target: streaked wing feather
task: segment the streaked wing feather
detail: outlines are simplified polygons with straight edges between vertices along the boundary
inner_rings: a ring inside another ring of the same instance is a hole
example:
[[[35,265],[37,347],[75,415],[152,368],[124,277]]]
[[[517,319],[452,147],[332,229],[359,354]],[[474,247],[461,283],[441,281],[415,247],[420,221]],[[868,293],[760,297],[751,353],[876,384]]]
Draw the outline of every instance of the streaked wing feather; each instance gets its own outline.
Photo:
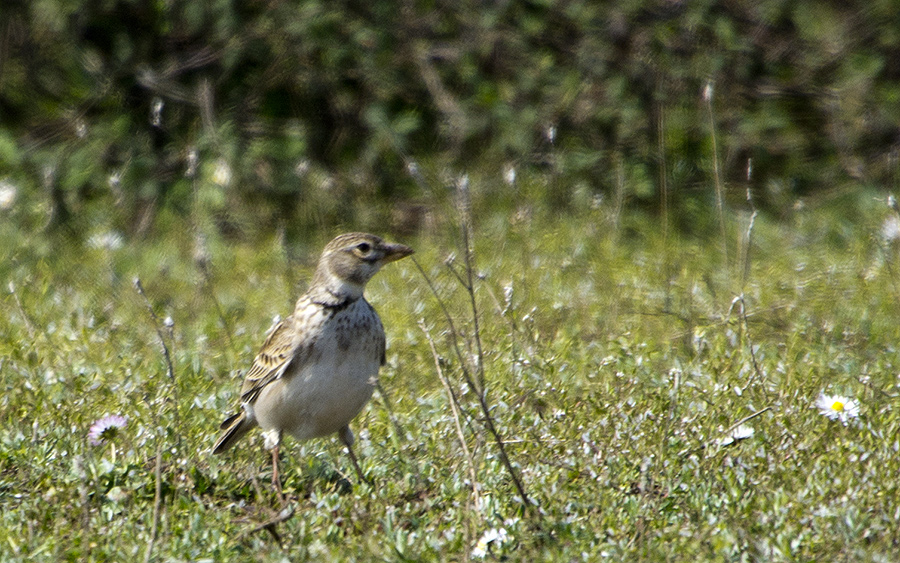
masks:
[[[289,316],[278,324],[266,340],[247,373],[241,391],[241,401],[252,403],[264,387],[282,376],[294,358],[297,345],[292,329],[293,317]]]

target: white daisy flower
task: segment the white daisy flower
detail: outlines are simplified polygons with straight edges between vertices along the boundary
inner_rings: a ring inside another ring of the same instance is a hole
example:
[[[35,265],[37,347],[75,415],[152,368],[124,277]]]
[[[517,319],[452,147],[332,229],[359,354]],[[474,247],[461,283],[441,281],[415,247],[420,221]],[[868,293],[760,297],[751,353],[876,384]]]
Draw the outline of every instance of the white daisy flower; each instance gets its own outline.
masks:
[[[835,395],[833,396],[822,393],[817,399],[815,405],[821,414],[832,420],[838,420],[846,425],[852,419],[858,418],[860,410],[859,403],[854,399],[847,397]]]
[[[510,538],[505,528],[487,530],[478,541],[472,551],[471,555],[475,558],[483,558],[489,553],[489,545],[494,542],[499,545],[505,542]]]
[[[479,540],[476,545],[473,549],[471,554],[473,558],[484,558],[487,554],[488,545],[485,541]]]

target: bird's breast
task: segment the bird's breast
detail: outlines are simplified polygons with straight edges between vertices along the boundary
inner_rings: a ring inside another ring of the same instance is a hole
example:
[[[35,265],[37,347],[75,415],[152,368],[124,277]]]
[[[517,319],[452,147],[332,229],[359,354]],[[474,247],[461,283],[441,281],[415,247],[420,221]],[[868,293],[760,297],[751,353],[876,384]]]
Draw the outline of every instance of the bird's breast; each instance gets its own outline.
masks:
[[[382,325],[376,313],[368,303],[360,299],[345,308],[335,312],[327,309],[318,311],[311,320],[317,325],[316,333],[306,349],[298,352],[301,356],[291,365],[278,385],[270,385],[263,392],[256,404],[256,414],[263,429],[278,428],[298,439],[305,439],[334,433],[353,419],[362,409],[372,394],[383,354],[385,338]]]

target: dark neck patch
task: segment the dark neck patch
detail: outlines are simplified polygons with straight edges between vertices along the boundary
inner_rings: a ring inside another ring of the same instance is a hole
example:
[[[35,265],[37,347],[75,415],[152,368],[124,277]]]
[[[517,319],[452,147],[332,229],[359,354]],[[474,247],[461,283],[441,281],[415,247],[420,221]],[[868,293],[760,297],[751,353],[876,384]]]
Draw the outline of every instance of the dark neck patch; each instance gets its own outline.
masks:
[[[349,298],[349,297],[336,294],[327,289],[312,297],[311,301],[329,310],[330,312],[335,313],[342,311],[357,301],[360,298]]]

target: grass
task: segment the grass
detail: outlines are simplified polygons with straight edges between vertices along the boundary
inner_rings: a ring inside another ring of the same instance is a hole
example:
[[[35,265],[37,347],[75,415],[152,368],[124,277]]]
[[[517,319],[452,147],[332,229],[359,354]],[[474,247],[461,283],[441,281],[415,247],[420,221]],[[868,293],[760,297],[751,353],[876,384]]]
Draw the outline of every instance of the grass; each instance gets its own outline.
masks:
[[[900,547],[898,374],[899,248],[879,233],[891,210],[869,194],[797,210],[780,222],[757,217],[746,278],[741,264],[723,262],[722,239],[661,235],[655,220],[627,214],[617,218],[605,203],[563,216],[541,205],[487,211],[489,194],[475,193],[474,260],[487,404],[513,464],[537,510],[525,510],[479,412],[476,390],[465,384],[440,305],[410,260],[389,266],[369,285],[368,298],[381,313],[389,338],[388,363],[381,373],[383,389],[354,423],[363,468],[376,485],[357,484],[337,439],[286,443],[284,489],[295,499],[296,514],[275,527],[279,538],[255,529],[277,504],[268,484],[268,457],[257,434],[221,458],[208,453],[223,415],[233,407],[241,376],[276,314],[285,315],[309,278],[319,249],[334,232],[286,251],[277,238],[231,243],[210,234],[207,274],[194,261],[194,236],[172,228],[153,238],[100,249],[2,225],[6,239],[0,270],[10,284],[0,301],[0,422],[0,561],[263,561],[342,560],[713,561],[890,561]],[[467,294],[448,265],[463,267],[453,224],[441,224],[409,240],[452,317],[464,352],[475,341]],[[862,404],[859,418],[846,425],[825,418],[813,406],[822,392],[852,396]],[[104,445],[89,445],[91,423],[107,414],[127,415],[128,426]],[[428,341],[430,334],[446,381],[460,401],[458,426]],[[725,446],[722,440],[744,418],[753,435]],[[139,276],[154,312],[172,326],[154,321],[132,281]],[[731,248],[747,226],[732,213],[728,227]],[[168,378],[157,328],[171,353],[175,378]]]

